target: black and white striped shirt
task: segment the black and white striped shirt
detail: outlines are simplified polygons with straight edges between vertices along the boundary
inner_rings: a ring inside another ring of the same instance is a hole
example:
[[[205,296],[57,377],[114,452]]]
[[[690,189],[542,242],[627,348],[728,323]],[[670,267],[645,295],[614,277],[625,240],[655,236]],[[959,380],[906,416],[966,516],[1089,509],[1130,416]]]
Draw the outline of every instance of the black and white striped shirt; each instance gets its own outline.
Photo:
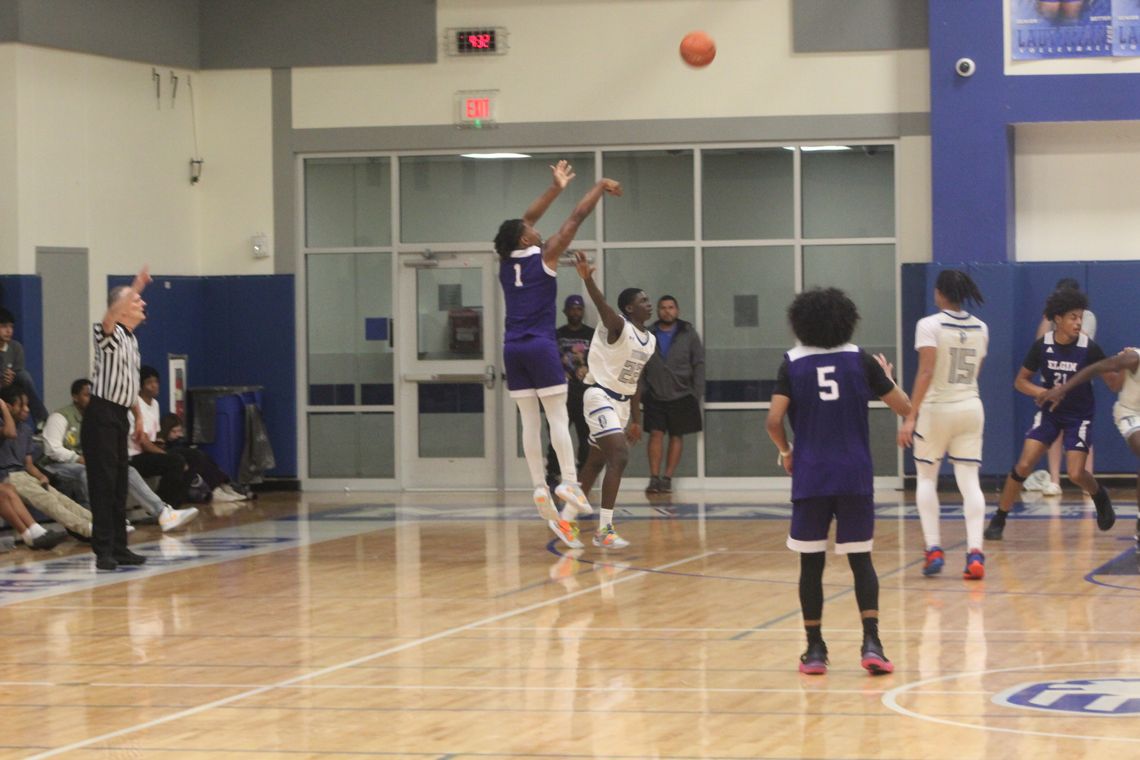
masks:
[[[137,339],[134,333],[117,323],[112,334],[105,334],[102,323],[96,322],[93,328],[95,347],[95,356],[91,395],[128,408],[136,403],[139,391],[141,358]]]

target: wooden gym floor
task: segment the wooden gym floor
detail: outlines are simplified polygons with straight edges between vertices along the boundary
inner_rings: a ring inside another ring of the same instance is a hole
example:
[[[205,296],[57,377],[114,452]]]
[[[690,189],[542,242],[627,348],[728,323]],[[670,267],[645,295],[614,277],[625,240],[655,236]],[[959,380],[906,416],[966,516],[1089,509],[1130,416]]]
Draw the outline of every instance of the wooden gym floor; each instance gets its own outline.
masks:
[[[1140,582],[1133,545],[1135,491],[1114,492],[1121,517],[1110,534],[1097,533],[1089,506],[1074,495],[1039,501],[1008,523],[1005,541],[987,545],[988,575],[982,583],[961,581],[964,527],[949,495],[943,530],[948,566],[941,577],[923,578],[920,528],[905,494],[882,492],[874,558],[881,580],[882,640],[897,672],[874,679],[859,669],[860,628],[846,561],[829,556],[824,627],[833,666],[826,677],[801,676],[796,670],[803,643],[797,595],[797,560],[784,546],[787,508],[780,493],[682,493],[654,506],[627,491],[617,528],[633,545],[622,552],[562,549],[521,494],[272,494],[228,514],[206,513],[187,530],[167,537],[146,526],[132,536],[132,546],[152,559],[143,569],[96,575],[87,549],[70,542],[47,554],[21,548],[0,557],[0,757],[139,758],[711,758],[832,758],[1125,757],[1140,754],[1140,721],[1123,719],[1140,711]]]

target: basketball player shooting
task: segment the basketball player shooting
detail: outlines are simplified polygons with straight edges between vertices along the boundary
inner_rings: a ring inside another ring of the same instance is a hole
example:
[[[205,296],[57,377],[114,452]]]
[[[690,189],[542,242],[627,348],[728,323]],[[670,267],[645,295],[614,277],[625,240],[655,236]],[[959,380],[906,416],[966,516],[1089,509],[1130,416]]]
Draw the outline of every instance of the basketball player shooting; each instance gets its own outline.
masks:
[[[540,404],[548,419],[551,441],[564,480],[554,491],[574,514],[589,514],[593,511],[579,485],[566,405],[568,389],[556,338],[557,262],[604,193],[621,196],[621,184],[611,179],[600,179],[582,198],[554,235],[545,241],[533,227],[575,176],[572,166],[563,159],[552,167],[553,182],[526,210],[522,218],[503,221],[493,243],[500,258],[500,278],[505,304],[504,366],[509,393],[518,406],[521,417],[524,454],[534,486],[533,500],[540,514],[567,544],[573,546],[577,540],[558,531],[559,516],[545,482],[541,430]]]

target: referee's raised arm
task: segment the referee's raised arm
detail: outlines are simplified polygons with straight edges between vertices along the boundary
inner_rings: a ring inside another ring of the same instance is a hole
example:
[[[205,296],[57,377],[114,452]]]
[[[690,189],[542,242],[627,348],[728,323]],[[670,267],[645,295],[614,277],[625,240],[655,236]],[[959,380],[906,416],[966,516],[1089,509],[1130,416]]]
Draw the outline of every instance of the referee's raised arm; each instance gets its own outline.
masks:
[[[124,323],[130,330],[145,320],[145,303],[141,298],[141,293],[152,280],[149,271],[148,266],[144,265],[129,287],[120,287],[111,290],[108,300],[108,306],[102,321],[104,335],[113,335],[116,323]]]

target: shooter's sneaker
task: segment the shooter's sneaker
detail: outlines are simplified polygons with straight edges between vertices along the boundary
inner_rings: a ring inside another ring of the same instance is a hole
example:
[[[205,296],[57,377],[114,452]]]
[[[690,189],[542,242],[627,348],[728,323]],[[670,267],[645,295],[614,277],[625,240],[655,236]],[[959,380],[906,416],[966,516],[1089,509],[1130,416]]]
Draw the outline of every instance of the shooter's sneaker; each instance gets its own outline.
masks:
[[[533,500],[538,512],[543,519],[549,521],[558,520],[559,516],[554,504],[549,490],[545,484],[535,488],[533,495]]]
[[[925,552],[925,561],[922,570],[923,575],[929,576],[933,575],[940,574],[944,565],[944,554],[942,549],[938,546],[934,546]]]
[[[963,573],[963,578],[967,580],[980,580],[984,578],[985,574],[985,560],[984,555],[980,550],[972,549],[967,552],[966,559],[966,564]]]
[[[579,538],[579,529],[577,523],[560,519],[548,521],[548,525],[558,538],[567,546],[572,549],[580,549],[584,546]]]
[[[579,484],[568,481],[564,481],[556,487],[554,492],[557,497],[573,507],[578,516],[585,516],[593,514],[593,509],[589,503],[585,493],[584,493]]]
[[[592,542],[595,547],[610,549],[622,549],[629,546],[630,542],[620,537],[616,532],[611,524],[600,528],[593,536]]]
[[[861,652],[861,666],[872,675],[882,675],[891,673],[894,669],[893,664],[885,657],[881,643],[877,638],[865,637]]]
[[[822,640],[818,642],[809,643],[807,649],[800,657],[799,672],[809,675],[822,675],[826,674],[828,667],[828,652],[825,644]]]
[[[1061,496],[1063,492],[1060,485],[1050,480],[1047,484],[1042,487],[1041,492],[1043,496],[1050,497]]]
[[[1115,513],[1109,496],[1105,488],[1102,485],[1093,498],[1097,516],[1097,522],[1098,528],[1102,531],[1107,531],[1111,529],[1115,522]]]

